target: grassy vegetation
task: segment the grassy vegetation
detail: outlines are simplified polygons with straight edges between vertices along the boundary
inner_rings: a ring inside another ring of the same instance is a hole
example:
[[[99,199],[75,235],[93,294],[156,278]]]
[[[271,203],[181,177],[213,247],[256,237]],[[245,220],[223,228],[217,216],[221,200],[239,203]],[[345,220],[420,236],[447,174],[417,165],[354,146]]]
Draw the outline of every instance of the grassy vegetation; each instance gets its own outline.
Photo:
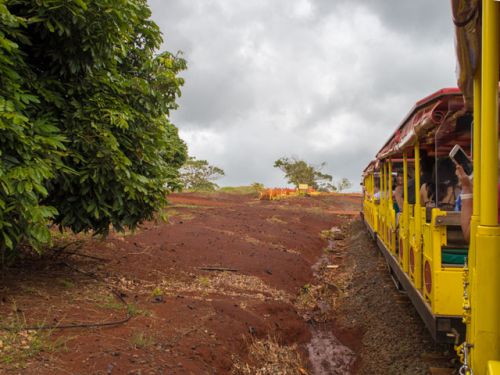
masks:
[[[223,187],[219,188],[216,192],[220,192],[234,194],[255,194],[259,191],[255,186],[251,185],[252,186],[247,186],[227,187]]]
[[[23,315],[16,313],[15,315],[6,317],[0,320],[0,325],[7,329],[0,331],[0,362],[10,368],[26,368],[28,360],[43,352],[51,353],[53,352],[66,349],[66,343],[72,338],[66,337],[52,338],[53,330],[27,330],[28,325]]]
[[[150,316],[152,315],[151,311],[147,310],[140,309],[138,305],[134,303],[129,303],[125,304],[119,301],[113,296],[110,295],[100,299],[97,305],[102,308],[113,310],[122,311],[126,311],[129,315],[133,317],[138,316]]]
[[[157,286],[158,287],[155,287],[151,293],[151,297],[154,298],[159,297],[163,297],[164,293],[163,289],[161,287]]]
[[[146,349],[154,345],[155,343],[155,339],[151,336],[143,332],[134,332],[132,335],[131,339],[131,343],[135,348],[142,349]]]
[[[202,209],[205,207],[192,204],[182,204],[174,203],[176,204],[172,204],[166,208],[169,209],[179,208],[193,209]]]
[[[287,224],[287,222],[281,219],[275,215],[274,214],[271,218],[267,218],[266,221],[270,223],[279,224]]]
[[[131,317],[140,316],[138,315],[143,316],[149,317],[152,315],[151,311],[147,310],[140,309],[137,305],[133,303],[129,303],[128,305],[127,303],[127,312]]]
[[[58,283],[62,286],[67,289],[71,289],[75,287],[75,284],[70,280],[64,278],[61,278],[57,279]]]
[[[169,223],[170,219],[179,214],[179,213],[176,209],[167,206],[161,213],[159,216],[159,221],[165,222]]]
[[[314,286],[310,284],[306,284],[301,287],[296,299],[295,306],[300,310],[312,310],[316,306],[317,294],[319,288],[318,286]]]
[[[210,278],[207,276],[199,276],[197,279],[198,284],[203,287],[205,287],[205,288],[210,286]]]
[[[259,183],[256,183],[251,185],[245,186],[230,186],[220,187],[216,189],[211,189],[207,188],[205,189],[201,188],[191,189],[184,189],[183,192],[202,193],[217,193],[240,194],[256,194],[260,192],[260,191],[264,189],[263,185]]]

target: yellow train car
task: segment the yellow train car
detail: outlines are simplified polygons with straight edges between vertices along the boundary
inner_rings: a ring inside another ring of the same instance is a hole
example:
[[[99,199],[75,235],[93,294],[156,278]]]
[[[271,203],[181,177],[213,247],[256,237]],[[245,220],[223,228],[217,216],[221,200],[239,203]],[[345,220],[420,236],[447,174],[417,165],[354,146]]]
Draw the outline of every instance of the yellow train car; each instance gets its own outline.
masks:
[[[468,263],[463,272],[463,319],[466,324],[466,337],[457,349],[462,359],[461,374],[476,375],[500,375],[500,300],[499,296],[500,274],[498,269],[500,262],[499,193],[499,132],[498,99],[500,60],[500,2],[493,0],[452,0],[453,21],[456,27],[457,51],[459,72],[458,83],[464,93],[466,111],[472,109],[474,118],[473,139],[473,167],[474,171],[471,216],[464,224],[468,229],[470,240],[468,252]]]
[[[444,89],[418,102],[363,172],[363,187],[364,191],[363,216],[367,227],[377,241],[397,281],[405,289],[436,341],[453,342],[462,362],[460,375],[500,375],[500,248],[499,113],[500,29],[500,0],[451,0],[453,19],[455,25],[458,67],[458,89]],[[461,210],[456,210],[439,197],[439,188],[430,200],[428,192],[438,185],[438,167],[456,145],[460,146],[472,160],[471,178],[461,175],[463,193],[459,193],[462,205]],[[427,172],[429,158],[434,160],[434,175],[429,179]],[[395,162],[402,159],[402,167]]]
[[[444,159],[455,145],[459,144],[466,152],[470,152],[472,116],[463,112],[463,97],[459,89],[452,88],[441,90],[421,100],[413,107],[370,164],[365,169],[363,175],[364,195],[363,210],[366,226],[376,240],[390,267],[391,272],[400,287],[406,291],[436,341],[453,343],[464,338],[465,327],[462,321],[463,268],[467,257],[467,245],[460,226],[460,215],[439,201],[434,205],[421,201],[420,189],[414,189],[424,184],[432,185],[429,171],[422,170]],[[398,182],[402,200],[397,203],[394,194]],[[455,173],[451,164],[451,174]]]

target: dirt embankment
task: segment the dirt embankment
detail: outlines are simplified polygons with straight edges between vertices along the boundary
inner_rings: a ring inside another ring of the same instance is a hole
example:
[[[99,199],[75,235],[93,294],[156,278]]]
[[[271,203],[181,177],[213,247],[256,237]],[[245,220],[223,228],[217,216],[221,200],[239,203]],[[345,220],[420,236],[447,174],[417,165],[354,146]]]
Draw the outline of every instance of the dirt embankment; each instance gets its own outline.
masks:
[[[56,247],[41,258],[27,256],[5,273],[0,292],[1,325],[13,330],[0,332],[0,372],[18,374],[310,374],[421,374],[428,365],[420,353],[436,351],[413,309],[395,290],[359,221],[352,224],[361,199],[355,196],[329,196],[262,202],[251,196],[224,194],[182,194],[171,196],[172,206],[166,210],[167,222],[145,223],[136,233],[114,234],[105,240],[84,236],[61,236]],[[46,326],[106,324],[128,319],[114,326],[25,331],[31,326]],[[341,234],[327,231],[333,227],[340,228]]]

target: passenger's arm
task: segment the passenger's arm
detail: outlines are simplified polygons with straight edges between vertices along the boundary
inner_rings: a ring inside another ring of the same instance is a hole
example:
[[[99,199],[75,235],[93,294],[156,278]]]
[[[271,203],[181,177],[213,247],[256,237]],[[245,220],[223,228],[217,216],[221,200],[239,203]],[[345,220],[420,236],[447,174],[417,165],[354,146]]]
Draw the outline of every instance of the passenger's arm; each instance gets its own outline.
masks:
[[[425,183],[421,185],[420,190],[420,205],[422,206],[426,206],[429,200],[427,190],[427,184]]]
[[[461,199],[462,203],[461,214],[461,226],[463,234],[465,238],[469,243],[470,240],[470,222],[472,214],[473,206],[473,200],[471,195],[473,191],[473,186],[471,181],[468,175],[464,171],[460,165],[456,165],[456,173],[460,181],[462,186]]]

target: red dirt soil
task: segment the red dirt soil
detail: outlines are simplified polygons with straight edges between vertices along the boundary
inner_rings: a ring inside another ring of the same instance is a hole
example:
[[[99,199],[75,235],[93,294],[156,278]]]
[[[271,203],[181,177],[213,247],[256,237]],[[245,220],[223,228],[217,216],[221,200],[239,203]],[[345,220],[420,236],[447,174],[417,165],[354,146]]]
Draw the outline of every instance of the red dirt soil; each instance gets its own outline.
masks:
[[[235,360],[245,361],[249,345],[254,339],[272,337],[283,345],[298,344],[302,353],[306,355],[305,344],[311,340],[310,328],[295,307],[301,288],[313,281],[312,266],[322,255],[328,242],[320,236],[321,231],[350,222],[360,209],[360,196],[333,196],[294,198],[278,201],[259,201],[251,195],[186,193],[170,195],[171,206],[166,210],[168,222],[147,222],[134,233],[114,233],[104,240],[83,236],[71,236],[61,239],[59,245],[71,243],[63,249],[49,251],[41,258],[25,257],[14,267],[5,273],[0,292],[0,308],[4,326],[16,322],[23,327],[38,324],[62,325],[76,323],[108,322],[125,318],[128,310],[133,317],[127,322],[113,327],[52,330],[47,340],[31,353],[21,348],[0,364],[0,371],[7,373],[38,374],[229,374]],[[114,296],[112,290],[122,295],[128,305],[128,309]],[[205,271],[204,267],[227,268],[235,271]],[[358,335],[350,340],[354,345],[362,339]],[[4,355],[8,350],[0,345]]]

